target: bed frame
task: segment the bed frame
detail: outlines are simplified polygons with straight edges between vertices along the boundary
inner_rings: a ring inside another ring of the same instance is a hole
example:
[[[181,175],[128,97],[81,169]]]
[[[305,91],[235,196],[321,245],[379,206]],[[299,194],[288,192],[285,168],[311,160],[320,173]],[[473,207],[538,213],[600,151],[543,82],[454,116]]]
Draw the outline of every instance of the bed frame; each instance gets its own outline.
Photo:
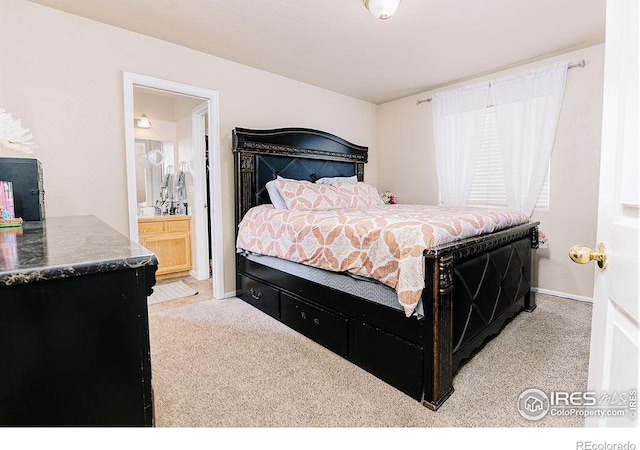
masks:
[[[488,338],[500,332],[506,322],[522,310],[533,311],[536,307],[534,295],[530,291],[533,249],[538,247],[538,223],[531,222],[488,235],[464,240],[425,252],[426,269],[425,286],[422,296],[424,316],[407,318],[404,312],[279,271],[237,255],[237,283],[238,297],[364,369],[433,410],[437,410],[453,392],[453,377],[461,363],[481,347]],[[270,201],[264,185],[278,175],[288,178],[314,181],[322,177],[349,176],[357,175],[359,181],[363,181],[368,149],[322,131],[300,128],[257,130],[236,128],[233,133],[233,149],[235,156],[236,225],[251,207]]]

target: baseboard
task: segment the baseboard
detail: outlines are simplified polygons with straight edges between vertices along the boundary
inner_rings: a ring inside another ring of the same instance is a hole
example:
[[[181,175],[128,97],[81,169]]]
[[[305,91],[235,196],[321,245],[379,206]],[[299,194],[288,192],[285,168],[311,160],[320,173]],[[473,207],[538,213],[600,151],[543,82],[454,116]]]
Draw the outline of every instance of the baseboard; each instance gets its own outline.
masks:
[[[209,279],[211,279],[208,272],[205,272],[201,274],[196,270],[192,269],[189,273],[190,276],[199,281],[203,281]]]
[[[235,297],[236,297],[237,293],[235,290],[230,292],[224,293],[222,299],[230,298]]]
[[[533,287],[532,286],[531,291],[535,293],[545,294],[554,296],[566,298],[570,299],[589,303],[593,303],[593,299],[590,297],[581,296],[562,292],[545,289]]]

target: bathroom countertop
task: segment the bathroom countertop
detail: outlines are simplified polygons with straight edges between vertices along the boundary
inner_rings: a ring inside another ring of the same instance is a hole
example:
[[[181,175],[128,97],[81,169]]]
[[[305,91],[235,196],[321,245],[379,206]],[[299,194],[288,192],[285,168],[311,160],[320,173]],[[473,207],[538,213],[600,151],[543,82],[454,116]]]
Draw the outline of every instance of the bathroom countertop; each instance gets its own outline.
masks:
[[[188,215],[182,214],[184,215],[168,215],[146,216],[138,216],[138,221],[157,220],[176,220],[183,219],[187,217],[191,217],[192,216]]]

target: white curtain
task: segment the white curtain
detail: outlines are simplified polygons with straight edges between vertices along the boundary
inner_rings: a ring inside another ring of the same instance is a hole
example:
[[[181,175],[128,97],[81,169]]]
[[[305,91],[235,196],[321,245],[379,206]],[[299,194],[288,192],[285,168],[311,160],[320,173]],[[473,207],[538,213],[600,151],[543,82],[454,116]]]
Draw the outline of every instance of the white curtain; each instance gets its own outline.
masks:
[[[461,206],[466,204],[474,177],[487,104],[489,84],[485,83],[460,89],[439,93],[433,96],[432,101],[436,162],[442,204],[449,206]]]
[[[555,139],[557,126],[564,93],[568,64],[565,62],[516,76],[507,77],[491,82],[492,97],[496,115],[498,136],[503,159],[508,206],[531,216],[546,176]]]

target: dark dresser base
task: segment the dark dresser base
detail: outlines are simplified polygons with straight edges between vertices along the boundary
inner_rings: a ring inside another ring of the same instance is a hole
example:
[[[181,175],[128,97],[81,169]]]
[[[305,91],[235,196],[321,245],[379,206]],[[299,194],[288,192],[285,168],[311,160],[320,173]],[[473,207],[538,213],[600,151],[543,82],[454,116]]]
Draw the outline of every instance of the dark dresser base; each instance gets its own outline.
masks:
[[[0,287],[0,381],[0,424],[14,426],[26,425],[49,426],[151,426],[153,421],[147,309],[145,286],[145,268],[137,268],[41,282],[11,287]]]

